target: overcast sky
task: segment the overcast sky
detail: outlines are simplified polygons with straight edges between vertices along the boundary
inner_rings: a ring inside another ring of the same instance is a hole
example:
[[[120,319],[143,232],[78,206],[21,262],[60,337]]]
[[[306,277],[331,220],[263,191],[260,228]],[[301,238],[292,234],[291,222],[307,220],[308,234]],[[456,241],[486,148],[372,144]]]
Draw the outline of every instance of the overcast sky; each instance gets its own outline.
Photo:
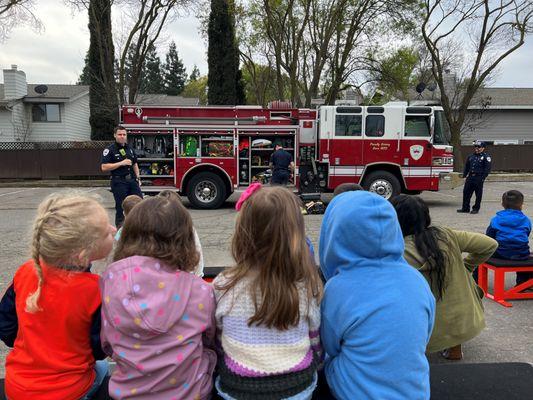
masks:
[[[9,68],[11,64],[15,64],[26,73],[28,83],[75,83],[83,67],[84,58],[89,45],[89,38],[86,13],[73,13],[61,0],[38,0],[36,13],[45,25],[45,31],[39,34],[24,26],[13,29],[10,38],[4,43],[0,43],[0,69]],[[179,54],[189,73],[195,63],[203,74],[207,73],[206,46],[198,31],[199,23],[193,16],[180,19],[168,26],[166,34],[167,39],[176,41]],[[501,87],[533,87],[533,36],[528,38],[525,45],[505,60],[491,85]],[[166,48],[159,49],[163,59]],[[3,82],[3,77],[0,73],[0,82]]]

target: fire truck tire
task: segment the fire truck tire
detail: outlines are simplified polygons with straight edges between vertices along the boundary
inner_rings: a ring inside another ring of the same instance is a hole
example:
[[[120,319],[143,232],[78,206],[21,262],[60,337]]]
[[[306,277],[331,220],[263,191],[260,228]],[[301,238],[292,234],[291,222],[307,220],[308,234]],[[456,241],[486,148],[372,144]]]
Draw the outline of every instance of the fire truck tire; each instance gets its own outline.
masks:
[[[192,206],[199,209],[214,209],[218,208],[223,204],[227,197],[225,185],[221,178],[216,174],[209,172],[201,172],[191,178],[187,186],[187,196]]]
[[[363,182],[363,186],[365,190],[373,192],[387,199],[389,199],[398,195],[401,193],[401,185],[397,177],[391,173],[387,171],[376,171],[371,173],[365,178]]]

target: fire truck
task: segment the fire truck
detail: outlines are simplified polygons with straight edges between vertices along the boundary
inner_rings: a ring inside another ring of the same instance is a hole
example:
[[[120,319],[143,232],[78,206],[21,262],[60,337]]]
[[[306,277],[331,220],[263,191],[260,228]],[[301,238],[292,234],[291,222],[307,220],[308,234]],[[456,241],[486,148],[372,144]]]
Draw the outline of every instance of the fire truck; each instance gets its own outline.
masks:
[[[310,197],[332,191],[339,185],[347,182],[360,183],[366,189],[387,198],[402,193],[418,193],[425,190],[436,191],[450,183],[453,166],[453,150],[447,140],[448,128],[441,108],[437,106],[391,103],[381,106],[363,106],[348,104],[323,106],[318,109],[295,108],[285,102],[272,102],[269,107],[251,106],[203,106],[191,107],[126,105],[121,108],[121,122],[128,132],[128,138],[138,157],[143,193],[155,193],[165,189],[172,189],[187,197],[194,207],[203,209],[218,208],[235,191],[244,189],[253,182],[268,182],[270,170],[269,161],[276,144],[281,144],[285,150],[291,153],[295,162],[295,173],[290,185],[302,195]]]

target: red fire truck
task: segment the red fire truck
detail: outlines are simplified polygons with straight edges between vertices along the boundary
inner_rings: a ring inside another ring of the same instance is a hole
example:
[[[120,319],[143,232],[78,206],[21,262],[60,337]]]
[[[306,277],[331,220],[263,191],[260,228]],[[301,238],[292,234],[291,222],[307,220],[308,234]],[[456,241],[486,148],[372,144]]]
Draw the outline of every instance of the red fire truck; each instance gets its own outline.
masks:
[[[453,169],[452,147],[447,142],[447,125],[441,108],[434,106],[410,106],[404,103],[389,103],[383,106],[362,106],[346,104],[323,106],[318,109],[299,109],[282,102],[274,102],[270,107],[248,106],[224,107],[219,106],[197,107],[145,106],[127,105],[121,109],[121,122],[128,131],[130,144],[136,150],[145,194],[173,188],[188,197],[193,206],[200,208],[218,208],[234,191],[243,189],[254,181],[267,182],[269,177],[269,160],[275,145],[279,143],[294,156],[296,168],[293,185],[303,196],[333,191],[338,185],[347,182],[361,183],[364,188],[388,198],[401,192],[416,193],[425,190],[436,191],[451,180],[450,174]]]

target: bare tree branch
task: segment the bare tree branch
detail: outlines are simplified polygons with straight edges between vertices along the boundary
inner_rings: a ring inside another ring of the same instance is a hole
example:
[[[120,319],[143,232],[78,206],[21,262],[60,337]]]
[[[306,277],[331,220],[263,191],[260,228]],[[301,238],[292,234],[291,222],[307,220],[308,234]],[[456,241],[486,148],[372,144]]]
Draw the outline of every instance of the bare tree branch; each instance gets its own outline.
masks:
[[[1,43],[8,39],[11,30],[14,26],[27,25],[31,27],[35,31],[39,33],[43,31],[44,27],[41,21],[35,14],[33,10],[34,6],[34,0],[0,0],[0,43]]]

